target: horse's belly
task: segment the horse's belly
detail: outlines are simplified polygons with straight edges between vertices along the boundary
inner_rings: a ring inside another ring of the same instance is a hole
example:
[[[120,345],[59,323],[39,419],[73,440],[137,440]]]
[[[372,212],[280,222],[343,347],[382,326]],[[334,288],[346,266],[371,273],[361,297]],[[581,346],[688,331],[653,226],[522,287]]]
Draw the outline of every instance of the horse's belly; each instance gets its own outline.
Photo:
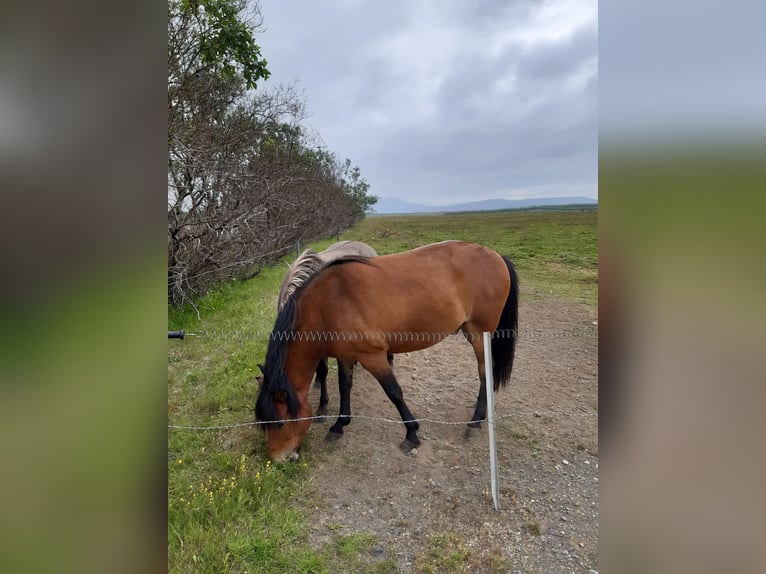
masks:
[[[400,340],[394,340],[389,342],[388,352],[394,354],[418,351],[425,349],[439,343],[446,338],[449,334],[414,334],[414,333]]]

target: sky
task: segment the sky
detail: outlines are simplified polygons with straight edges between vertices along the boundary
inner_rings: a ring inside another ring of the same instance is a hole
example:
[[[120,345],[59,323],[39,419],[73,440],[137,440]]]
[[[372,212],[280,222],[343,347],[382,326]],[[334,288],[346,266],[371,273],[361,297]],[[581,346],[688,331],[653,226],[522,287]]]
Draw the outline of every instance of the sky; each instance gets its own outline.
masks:
[[[561,196],[597,197],[598,85],[598,21],[597,0],[501,1],[395,1],[328,0],[320,3],[291,0],[262,0],[263,32],[256,37],[272,75],[264,87],[293,84],[306,95],[308,124],[318,133],[329,150],[359,166],[374,195],[433,205],[497,198],[516,199]]]

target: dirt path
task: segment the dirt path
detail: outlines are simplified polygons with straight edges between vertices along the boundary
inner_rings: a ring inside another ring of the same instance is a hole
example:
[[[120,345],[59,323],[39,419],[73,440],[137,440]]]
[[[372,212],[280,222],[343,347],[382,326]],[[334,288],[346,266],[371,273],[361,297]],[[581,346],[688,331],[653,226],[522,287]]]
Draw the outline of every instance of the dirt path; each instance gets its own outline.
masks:
[[[463,427],[424,422],[420,426],[421,446],[414,455],[405,455],[397,448],[404,435],[403,425],[354,418],[340,441],[331,445],[322,439],[329,425],[314,425],[311,448],[322,461],[313,475],[312,540],[318,547],[338,536],[365,532],[374,534],[378,542],[362,560],[371,565],[384,560],[393,561],[401,572],[431,571],[500,572],[587,572],[598,567],[598,477],[596,312],[585,307],[552,299],[522,300],[520,307],[520,337],[513,375],[508,387],[496,394],[496,415],[513,415],[498,421],[497,440],[501,509],[495,512],[489,492],[489,457],[485,424],[480,436],[465,440]],[[416,417],[452,421],[470,420],[479,382],[473,351],[467,341],[453,337],[429,349],[396,357],[395,370],[408,404]],[[365,371],[357,367],[352,394],[352,414],[399,419],[377,382]],[[335,371],[330,373],[330,413],[337,413],[338,403]],[[439,560],[448,554],[455,559],[447,565]],[[311,392],[312,405],[318,402],[316,389]]]

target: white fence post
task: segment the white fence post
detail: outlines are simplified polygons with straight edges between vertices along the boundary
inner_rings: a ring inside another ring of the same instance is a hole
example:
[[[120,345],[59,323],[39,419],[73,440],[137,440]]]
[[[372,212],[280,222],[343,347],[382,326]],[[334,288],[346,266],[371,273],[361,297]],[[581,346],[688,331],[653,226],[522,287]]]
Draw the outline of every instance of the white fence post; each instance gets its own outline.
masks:
[[[491,478],[491,490],[495,510],[499,510],[499,491],[497,471],[497,462],[494,420],[493,368],[492,364],[491,341],[491,333],[483,332],[485,367],[486,395],[487,399],[487,421],[489,433],[490,464]]]

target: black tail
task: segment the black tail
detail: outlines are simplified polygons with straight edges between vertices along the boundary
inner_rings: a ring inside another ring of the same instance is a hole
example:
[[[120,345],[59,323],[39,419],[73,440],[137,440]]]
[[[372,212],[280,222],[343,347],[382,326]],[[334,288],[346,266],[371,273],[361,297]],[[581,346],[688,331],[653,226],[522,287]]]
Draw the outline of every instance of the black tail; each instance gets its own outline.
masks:
[[[510,378],[513,366],[517,333],[518,317],[518,281],[515,269],[510,259],[503,256],[509,272],[511,282],[510,291],[502,311],[501,316],[491,343],[491,348],[493,360],[493,370],[494,390],[497,391],[501,386],[505,386]]]

